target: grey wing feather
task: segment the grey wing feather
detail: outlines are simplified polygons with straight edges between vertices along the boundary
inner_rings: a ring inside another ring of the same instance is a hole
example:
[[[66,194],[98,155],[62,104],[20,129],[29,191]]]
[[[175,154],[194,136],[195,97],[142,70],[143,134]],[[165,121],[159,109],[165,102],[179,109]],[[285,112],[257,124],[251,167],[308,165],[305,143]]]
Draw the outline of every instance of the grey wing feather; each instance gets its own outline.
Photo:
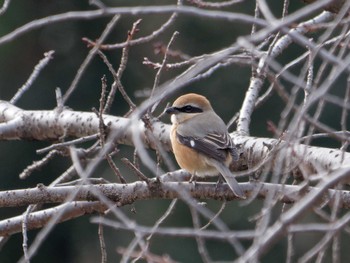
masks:
[[[229,186],[235,195],[239,197],[244,199],[245,197],[237,181],[232,174],[228,168],[223,164],[226,159],[228,150],[232,156],[233,160],[237,160],[238,156],[237,151],[231,139],[228,134],[225,136],[221,136],[217,134],[209,134],[203,138],[199,138],[188,136],[183,136],[177,133],[177,137],[180,142],[181,143],[211,158],[211,162],[222,175]]]
[[[216,146],[217,147],[221,149],[227,149],[231,155],[234,161],[237,161],[239,158],[236,146],[234,144],[229,134],[228,133],[222,134],[210,133],[212,134],[208,134],[205,138],[208,140],[209,140],[215,144]]]
[[[211,133],[201,138],[198,137],[177,135],[179,142],[189,147],[194,149],[203,154],[211,158],[220,162],[225,162],[227,155],[227,150],[231,155],[233,160],[236,161],[238,160],[237,150],[230,137],[228,133],[220,134],[215,133]]]
[[[180,143],[186,145],[186,146],[196,150],[206,156],[221,162],[223,162],[226,160],[227,152],[226,150],[218,148],[216,144],[205,137],[203,138],[184,136],[177,134],[177,137]]]

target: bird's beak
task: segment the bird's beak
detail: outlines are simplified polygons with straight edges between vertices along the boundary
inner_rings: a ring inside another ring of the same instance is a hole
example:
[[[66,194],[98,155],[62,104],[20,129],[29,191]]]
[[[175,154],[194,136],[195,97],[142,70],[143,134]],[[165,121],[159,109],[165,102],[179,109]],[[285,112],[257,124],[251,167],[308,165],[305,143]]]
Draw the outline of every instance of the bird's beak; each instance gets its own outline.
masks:
[[[174,114],[178,112],[177,108],[175,107],[169,107],[164,111],[168,114]]]

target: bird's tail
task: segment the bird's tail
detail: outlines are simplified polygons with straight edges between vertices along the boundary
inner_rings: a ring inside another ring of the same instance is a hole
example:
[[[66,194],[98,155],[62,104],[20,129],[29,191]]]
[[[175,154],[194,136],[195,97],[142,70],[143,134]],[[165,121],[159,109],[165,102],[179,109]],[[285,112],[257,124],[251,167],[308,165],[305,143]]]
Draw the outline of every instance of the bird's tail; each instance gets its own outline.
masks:
[[[216,169],[220,172],[231,189],[234,194],[239,197],[243,199],[245,199],[245,196],[242,190],[234,176],[228,168],[223,164],[215,161],[215,165]]]

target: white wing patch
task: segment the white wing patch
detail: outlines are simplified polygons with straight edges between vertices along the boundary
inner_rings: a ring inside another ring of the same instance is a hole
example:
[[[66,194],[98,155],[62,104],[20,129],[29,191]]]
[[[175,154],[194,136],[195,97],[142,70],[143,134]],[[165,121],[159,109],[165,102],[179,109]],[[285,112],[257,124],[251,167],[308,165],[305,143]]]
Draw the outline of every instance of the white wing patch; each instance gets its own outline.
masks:
[[[195,147],[195,141],[194,140],[190,140],[190,143],[191,147]]]

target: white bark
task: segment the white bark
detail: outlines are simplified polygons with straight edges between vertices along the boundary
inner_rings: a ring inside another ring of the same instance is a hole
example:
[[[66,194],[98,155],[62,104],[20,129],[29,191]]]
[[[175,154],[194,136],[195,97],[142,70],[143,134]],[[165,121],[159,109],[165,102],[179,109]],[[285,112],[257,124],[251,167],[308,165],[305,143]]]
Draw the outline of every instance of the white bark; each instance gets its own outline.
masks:
[[[99,133],[99,119],[94,112],[79,112],[64,108],[60,111],[56,110],[48,111],[26,111],[12,105],[5,101],[0,101],[0,140],[24,139],[35,140],[57,140],[63,137],[81,137]],[[269,138],[258,138],[232,134],[235,143],[240,146],[241,158],[238,170],[242,170],[242,167],[246,167],[253,171],[261,169],[266,165],[271,165],[277,157],[279,158],[288,159],[288,166],[284,168],[284,172],[297,168],[303,172],[309,172],[305,176],[322,172],[330,172],[341,167],[349,166],[350,162],[350,153],[345,152],[338,149],[314,147],[292,142],[287,142]],[[141,120],[134,124],[141,135],[145,147],[155,149],[159,141],[165,149],[170,150],[171,147],[169,137],[170,125],[157,121],[152,122],[153,127],[151,132],[144,124]],[[109,130],[110,134],[115,135],[114,141],[120,144],[134,145],[132,132],[135,130],[130,120],[127,118],[105,115],[103,119]]]

